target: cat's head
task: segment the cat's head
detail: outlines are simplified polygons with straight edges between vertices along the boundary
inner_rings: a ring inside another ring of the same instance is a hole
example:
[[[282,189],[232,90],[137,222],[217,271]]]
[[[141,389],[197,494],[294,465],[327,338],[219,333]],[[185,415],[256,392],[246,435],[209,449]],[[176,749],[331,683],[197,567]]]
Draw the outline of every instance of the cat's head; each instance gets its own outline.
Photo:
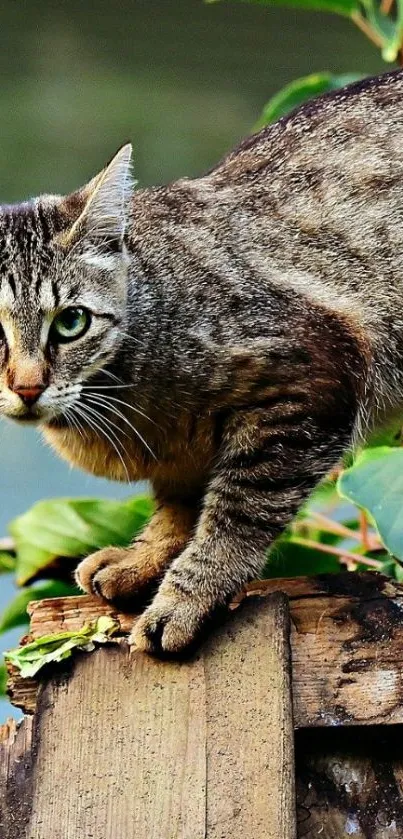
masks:
[[[67,197],[45,196],[20,205],[0,207],[0,415],[20,420],[48,422],[67,415],[70,408],[77,400],[87,381],[100,372],[117,351],[125,321],[128,261],[124,240],[132,188],[130,175],[131,145],[126,145],[118,152],[109,165],[83,188]]]

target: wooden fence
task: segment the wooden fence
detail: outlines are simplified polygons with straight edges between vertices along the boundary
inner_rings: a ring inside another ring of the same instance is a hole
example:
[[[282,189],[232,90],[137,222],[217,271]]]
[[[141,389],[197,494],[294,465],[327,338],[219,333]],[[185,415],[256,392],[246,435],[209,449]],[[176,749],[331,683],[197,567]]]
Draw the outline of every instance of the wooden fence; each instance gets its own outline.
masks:
[[[356,839],[398,839],[403,836],[403,587],[372,572],[272,581],[252,586],[191,660],[182,662],[160,662],[141,654],[130,655],[124,638],[133,620],[89,597],[49,600],[31,604],[31,632],[33,636],[79,627],[102,614],[111,613],[121,621],[122,643],[77,656],[69,666],[52,670],[40,684],[13,676],[11,687],[13,702],[29,713],[19,727],[3,725],[0,747],[0,839],[296,839],[336,839],[352,836]]]

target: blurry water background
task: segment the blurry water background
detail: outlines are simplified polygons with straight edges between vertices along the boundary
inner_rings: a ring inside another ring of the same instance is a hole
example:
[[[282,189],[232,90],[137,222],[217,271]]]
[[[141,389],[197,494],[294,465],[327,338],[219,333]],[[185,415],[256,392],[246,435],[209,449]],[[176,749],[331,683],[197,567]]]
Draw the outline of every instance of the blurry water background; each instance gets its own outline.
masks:
[[[98,171],[122,143],[130,138],[134,145],[135,174],[141,185],[160,183],[185,175],[192,176],[202,173],[251,130],[266,100],[286,83],[302,75],[317,71],[376,73],[386,69],[375,49],[343,18],[237,3],[203,4],[202,0],[98,0],[88,3],[72,0],[66,3],[44,0],[39,4],[24,0],[6,0],[0,11],[0,202],[8,203],[45,192],[64,193],[77,187]],[[0,535],[6,535],[8,521],[39,499],[54,496],[102,496],[117,497],[136,490],[86,476],[61,461],[43,444],[35,430],[18,428],[5,421],[0,425],[0,468],[1,480]],[[0,609],[13,594],[13,582],[0,576]],[[2,650],[17,642],[18,631],[1,638]],[[6,702],[0,703],[0,721],[11,711]]]

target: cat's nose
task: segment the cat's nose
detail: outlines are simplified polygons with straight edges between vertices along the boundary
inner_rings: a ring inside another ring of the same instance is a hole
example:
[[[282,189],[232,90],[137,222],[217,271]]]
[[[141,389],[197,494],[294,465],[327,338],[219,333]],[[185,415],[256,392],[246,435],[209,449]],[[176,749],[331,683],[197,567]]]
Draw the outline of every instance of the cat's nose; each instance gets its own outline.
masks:
[[[45,384],[26,385],[15,383],[11,388],[23,401],[27,406],[33,405],[38,399],[43,392],[45,388]]]

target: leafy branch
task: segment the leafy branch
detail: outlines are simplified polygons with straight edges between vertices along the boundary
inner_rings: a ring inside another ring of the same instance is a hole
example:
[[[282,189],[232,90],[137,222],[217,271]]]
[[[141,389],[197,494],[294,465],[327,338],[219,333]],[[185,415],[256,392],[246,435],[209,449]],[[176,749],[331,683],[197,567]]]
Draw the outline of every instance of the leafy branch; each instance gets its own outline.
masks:
[[[379,49],[384,60],[391,63],[397,62],[403,67],[403,0],[234,0],[240,2],[270,7],[286,6],[306,10],[337,14],[349,19],[375,47]],[[365,74],[357,72],[348,74],[335,75],[327,71],[322,71],[292,81],[270,99],[264,107],[260,118],[255,127],[257,129],[280,118],[302,103],[322,94],[330,92],[363,78]],[[208,4],[222,2],[222,0],[205,0]]]
[[[282,5],[297,8],[303,10],[310,10],[337,14],[349,18],[374,45],[381,50],[384,61],[395,62],[402,50],[403,40],[403,0],[383,0],[379,3],[374,0],[237,0],[246,3],[252,3],[265,6],[277,6]],[[215,3],[221,0],[206,0],[207,3]]]

